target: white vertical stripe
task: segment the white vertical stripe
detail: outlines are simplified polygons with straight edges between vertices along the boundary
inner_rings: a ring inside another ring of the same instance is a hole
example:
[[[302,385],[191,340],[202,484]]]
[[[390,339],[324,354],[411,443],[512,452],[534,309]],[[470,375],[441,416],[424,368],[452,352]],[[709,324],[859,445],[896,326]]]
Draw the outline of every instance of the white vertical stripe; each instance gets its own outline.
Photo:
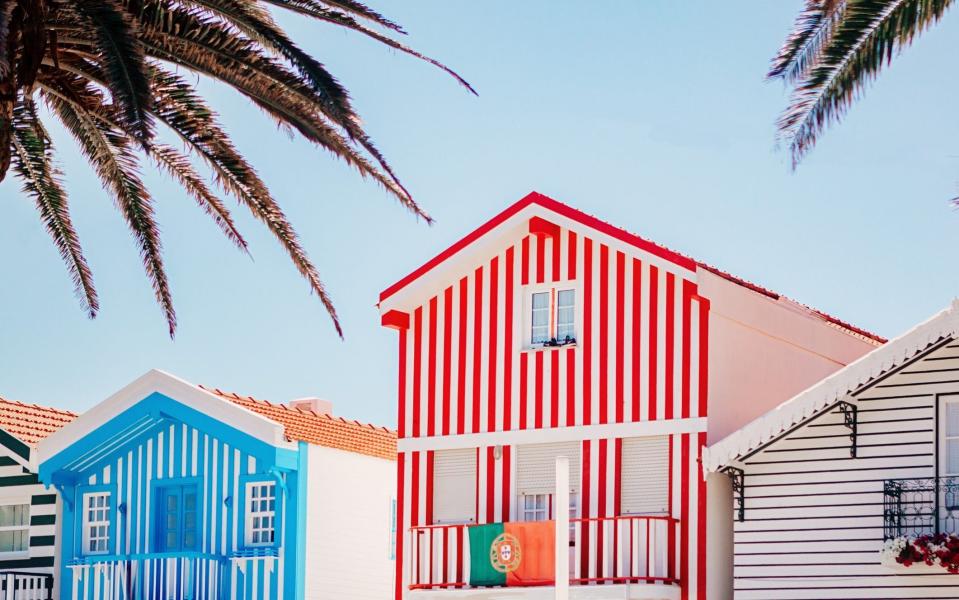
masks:
[[[633,290],[633,257],[627,254],[624,260],[623,305],[623,365],[624,376],[623,381],[624,413],[624,421],[638,420],[638,414],[634,415],[632,406],[633,374],[635,367],[633,363],[633,349],[638,340],[634,340],[632,335],[633,327],[633,309],[634,305]]]
[[[574,353],[574,402],[575,406],[574,415],[574,425],[583,425],[583,403],[584,399],[583,388],[584,353],[580,347]],[[585,239],[581,232],[577,232],[576,255],[576,276],[580,281],[584,281],[584,255]],[[577,322],[581,330],[577,333],[582,337],[584,320],[584,297],[579,297],[575,309]]]
[[[489,262],[483,265],[482,278],[479,283],[481,287],[481,297],[480,306],[476,307],[477,314],[481,315],[480,361],[480,392],[479,399],[480,405],[479,416],[480,422],[479,431],[484,432],[488,431],[488,410],[491,393],[489,389],[489,371],[491,367],[489,363],[490,329],[490,319],[491,307],[490,303],[491,279],[490,275],[491,267]]]
[[[674,407],[673,412],[674,418],[682,418],[682,374],[683,370],[682,337],[684,325],[683,320],[683,280],[677,276],[674,280],[674,312],[673,353],[674,357],[673,382],[672,380]]]
[[[444,419],[446,415],[443,404],[443,391],[446,384],[444,377],[445,359],[444,353],[445,319],[446,309],[445,288],[438,293],[437,300],[437,320],[436,343],[433,351],[436,356],[436,402],[435,417],[436,421],[434,425],[436,435],[442,435]]]
[[[591,369],[590,412],[592,424],[599,424],[599,385],[604,376],[600,373],[598,357],[601,339],[600,332],[600,266],[601,244],[594,242],[592,246],[591,267],[592,278],[591,311],[591,332],[592,340],[590,356],[584,358],[590,361]]]
[[[649,420],[650,416],[649,408],[650,404],[650,346],[649,342],[650,326],[649,310],[650,306],[650,271],[648,261],[643,260],[641,264],[641,291],[640,300],[641,304],[640,321],[640,338],[638,344],[640,355],[640,361],[634,368],[640,368],[640,420],[644,421]]]
[[[657,274],[658,284],[657,293],[657,338],[655,342],[657,350],[657,362],[656,366],[657,380],[657,392],[656,397],[657,419],[663,419],[665,415],[665,389],[670,383],[666,381],[665,370],[666,346],[665,342],[667,305],[666,304],[666,281],[665,272],[660,269]]]
[[[475,298],[475,271],[471,270],[467,277],[466,295],[466,322],[465,335],[466,341],[465,346],[466,354],[464,379],[465,383],[464,392],[464,428],[467,433],[473,431],[472,413],[473,395],[473,382],[475,315],[474,296]]]
[[[616,318],[616,288],[617,284],[616,269],[616,249],[610,248],[607,252],[607,270],[608,276],[607,309],[607,342],[606,346],[607,366],[604,376],[607,393],[607,416],[609,424],[616,422],[616,369],[616,329],[617,325]]]
[[[450,367],[450,416],[449,421],[451,434],[457,434],[458,408],[458,390],[459,370],[458,366],[459,346],[459,325],[460,321],[459,310],[459,285],[457,280],[452,286],[451,306]]]
[[[504,250],[498,256],[496,311],[497,315],[497,340],[496,363],[491,367],[495,369],[495,381],[496,387],[493,393],[493,397],[495,401],[495,430],[504,430],[504,404],[505,396],[503,392],[505,377],[504,361],[506,353],[512,350],[505,345],[506,335],[505,311],[506,299],[506,256]]]

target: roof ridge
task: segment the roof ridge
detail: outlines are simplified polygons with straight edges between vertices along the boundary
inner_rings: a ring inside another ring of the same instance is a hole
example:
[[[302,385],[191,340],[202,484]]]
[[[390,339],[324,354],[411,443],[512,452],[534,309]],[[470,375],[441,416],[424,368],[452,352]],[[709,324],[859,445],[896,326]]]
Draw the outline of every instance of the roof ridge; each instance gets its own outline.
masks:
[[[26,403],[19,400],[13,400],[0,396],[0,402],[13,405],[18,405],[24,407],[31,408],[47,412],[60,414],[75,417],[79,414],[65,409],[60,409],[53,407],[41,405],[33,403]]]

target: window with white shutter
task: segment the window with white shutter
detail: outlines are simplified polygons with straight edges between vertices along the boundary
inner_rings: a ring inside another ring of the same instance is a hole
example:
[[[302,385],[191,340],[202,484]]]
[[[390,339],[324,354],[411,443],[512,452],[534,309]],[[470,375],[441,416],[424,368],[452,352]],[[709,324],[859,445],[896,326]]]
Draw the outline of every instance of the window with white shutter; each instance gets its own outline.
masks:
[[[475,523],[476,497],[476,449],[437,450],[434,456],[433,479],[433,521],[437,524]]]
[[[668,448],[669,439],[666,435],[657,437],[624,438],[622,446],[621,497],[621,514],[632,515],[669,514],[668,499],[669,473]]]
[[[580,478],[580,451],[581,441],[570,442],[522,445],[518,447],[517,466],[517,493],[521,495],[538,494],[551,494],[555,492],[555,459],[560,456],[565,456],[569,459],[570,479],[570,490],[573,494],[578,491]]]

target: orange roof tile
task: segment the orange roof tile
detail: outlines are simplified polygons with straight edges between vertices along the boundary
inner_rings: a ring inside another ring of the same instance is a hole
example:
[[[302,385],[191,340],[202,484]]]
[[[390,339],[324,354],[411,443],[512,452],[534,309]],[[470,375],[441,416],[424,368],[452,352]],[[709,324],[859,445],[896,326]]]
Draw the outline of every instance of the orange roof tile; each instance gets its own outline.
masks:
[[[389,429],[329,415],[316,413],[312,410],[280,404],[207,387],[201,385],[200,388],[217,395],[283,425],[287,439],[291,441],[302,441],[323,446],[391,460],[396,460],[396,432]]]
[[[40,441],[75,419],[78,415],[72,412],[31,404],[26,404],[16,401],[0,398],[0,428],[22,441],[30,445],[34,445]]]

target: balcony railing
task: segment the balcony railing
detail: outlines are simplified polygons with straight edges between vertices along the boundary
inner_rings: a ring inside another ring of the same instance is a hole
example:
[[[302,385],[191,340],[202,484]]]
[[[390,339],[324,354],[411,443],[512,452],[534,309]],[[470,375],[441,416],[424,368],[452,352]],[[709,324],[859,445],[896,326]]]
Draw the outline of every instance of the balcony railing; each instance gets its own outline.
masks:
[[[950,533],[959,533],[959,477],[908,478],[884,481],[884,537],[888,539],[901,536],[917,536],[927,534]]]
[[[622,516],[606,518],[570,519],[570,548],[569,557],[570,583],[576,585],[599,583],[653,583],[672,584],[679,583],[675,563],[675,552],[678,520],[664,516]],[[452,589],[468,587],[470,556],[467,530],[470,525],[436,525],[410,528],[410,589]]]
[[[93,597],[93,590],[98,590],[97,600],[108,598],[112,600],[137,600],[144,598],[159,600],[217,600],[220,596],[225,561],[223,557],[192,552],[115,556],[87,556],[74,560],[68,565],[73,574],[73,581],[64,583],[79,586],[79,597],[86,598]]]
[[[0,573],[0,600],[52,600],[53,575],[45,574],[5,571]]]

